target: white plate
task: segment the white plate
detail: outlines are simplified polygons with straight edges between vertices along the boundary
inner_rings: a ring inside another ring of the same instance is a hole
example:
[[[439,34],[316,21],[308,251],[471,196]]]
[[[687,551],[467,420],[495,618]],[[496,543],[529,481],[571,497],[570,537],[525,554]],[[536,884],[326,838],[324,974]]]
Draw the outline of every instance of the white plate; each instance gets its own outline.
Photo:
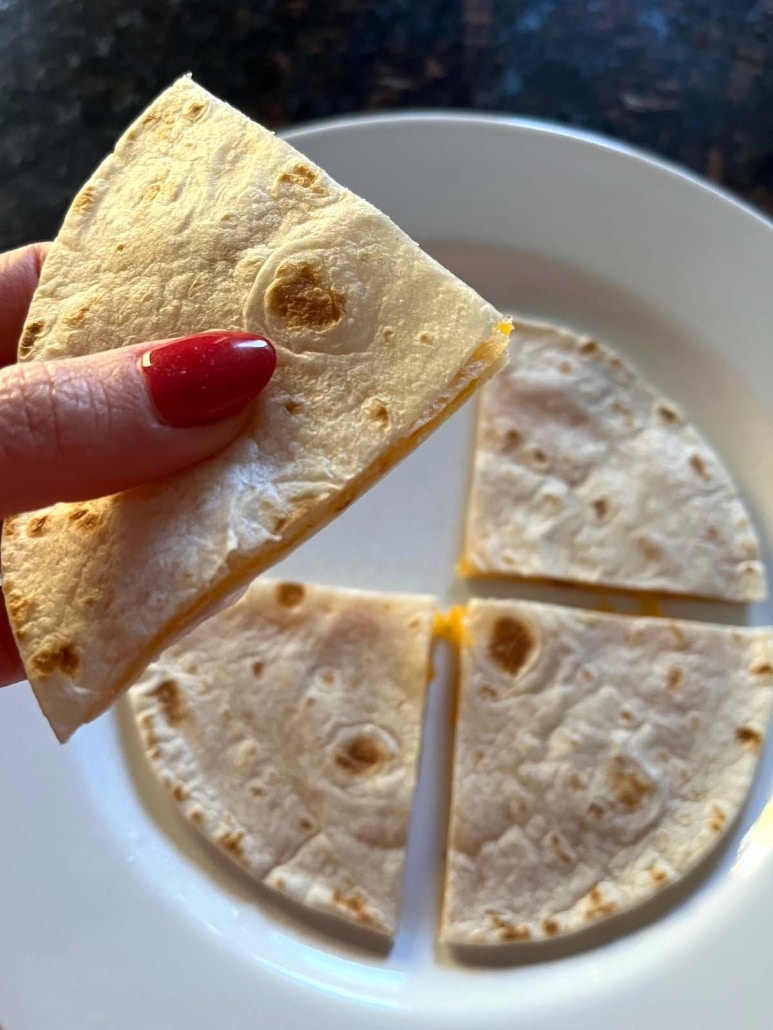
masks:
[[[430,701],[419,798],[409,848],[406,900],[400,934],[391,955],[377,955],[303,924],[269,901],[197,840],[151,783],[121,710],[86,728],[64,749],[56,744],[25,685],[0,691],[0,1026],[5,1030],[201,1030],[267,1027],[329,1030],[463,1028],[555,1030],[727,1028],[770,1030],[770,927],[773,923],[773,817],[764,819],[773,772],[767,755],[746,815],[720,856],[665,908],[643,910],[627,924],[628,934],[605,938],[596,947],[500,969],[456,965],[433,943],[444,820],[447,686],[442,662]],[[752,507],[769,558],[773,533],[773,343],[773,229],[765,221],[711,188],[673,169],[604,141],[537,124],[489,117],[413,115],[335,122],[290,133],[291,140],[343,182],[381,207],[499,306],[566,321],[612,342],[690,413],[728,462]],[[449,601],[465,594],[453,575],[468,475],[472,414],[470,405],[364,499],[284,564],[288,574],[340,584],[433,591]],[[724,607],[698,607],[704,617],[741,618]],[[750,621],[773,621],[771,609],[753,608]],[[582,595],[555,592],[575,604]]]

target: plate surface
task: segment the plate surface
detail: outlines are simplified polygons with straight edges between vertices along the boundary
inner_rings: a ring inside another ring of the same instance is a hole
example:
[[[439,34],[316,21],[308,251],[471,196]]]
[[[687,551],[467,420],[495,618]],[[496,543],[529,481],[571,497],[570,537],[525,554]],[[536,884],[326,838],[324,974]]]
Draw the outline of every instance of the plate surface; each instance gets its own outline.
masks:
[[[746,813],[722,850],[678,892],[595,940],[527,955],[528,960],[502,968],[461,965],[434,944],[445,816],[450,670],[443,654],[430,691],[419,795],[411,830],[403,918],[395,947],[385,956],[301,920],[253,887],[192,834],[149,778],[123,705],[59,748],[24,684],[0,691],[0,1022],[1,1030],[152,1030],[268,1027],[329,1030],[461,1028],[571,1030],[679,1028],[770,1030],[769,930],[773,919],[773,766],[766,752]],[[717,191],[672,168],[602,140],[524,121],[459,115],[406,115],[332,122],[295,131],[287,137],[339,180],[371,200],[490,300],[505,309],[569,323],[614,345],[685,409],[728,463],[752,508],[769,571],[773,536],[773,290],[773,226]],[[464,599],[469,589],[454,578],[468,480],[474,410],[471,404],[343,516],[282,564],[283,575],[342,585],[435,592],[444,603]],[[672,602],[669,612],[714,620],[773,623],[771,606],[740,610],[720,605]],[[514,586],[496,593],[584,603],[582,591]]]

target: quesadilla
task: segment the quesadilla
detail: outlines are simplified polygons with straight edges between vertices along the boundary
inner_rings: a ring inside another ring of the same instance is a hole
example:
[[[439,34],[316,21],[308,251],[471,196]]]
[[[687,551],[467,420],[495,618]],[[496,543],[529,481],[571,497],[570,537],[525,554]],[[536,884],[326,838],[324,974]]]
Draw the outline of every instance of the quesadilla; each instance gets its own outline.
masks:
[[[13,629],[33,689],[60,741],[105,710],[165,646],[342,510],[458,407],[481,381],[498,369],[510,329],[493,308],[433,260],[382,214],[332,180],[298,151],[185,78],[173,85],[132,125],[76,198],[47,258],[20,344],[19,360],[53,359],[212,329],[239,329],[269,337],[276,347],[279,368],[256,403],[247,430],[221,454],[161,482],[85,504],[62,504],[6,522],[2,547],[4,589]]]
[[[129,695],[150,765],[192,824],[234,861],[263,883],[310,908],[332,914],[382,934],[396,933],[406,841],[419,752],[423,705],[428,676],[435,606],[432,597],[389,595],[280,582],[258,578],[238,602],[202,624],[151,664]]]
[[[740,601],[760,600],[766,593],[758,543],[748,511],[716,453],[670,400],[663,398],[636,372],[598,342],[549,326],[518,323],[514,329],[511,364],[482,391],[464,554],[460,568],[464,574],[544,578]]]
[[[748,792],[767,729],[773,691],[773,631],[597,613],[529,602],[475,600],[456,618],[460,652],[460,688],[442,935],[448,943],[489,945],[546,939],[573,933],[636,906],[686,874],[717,844],[737,815]]]

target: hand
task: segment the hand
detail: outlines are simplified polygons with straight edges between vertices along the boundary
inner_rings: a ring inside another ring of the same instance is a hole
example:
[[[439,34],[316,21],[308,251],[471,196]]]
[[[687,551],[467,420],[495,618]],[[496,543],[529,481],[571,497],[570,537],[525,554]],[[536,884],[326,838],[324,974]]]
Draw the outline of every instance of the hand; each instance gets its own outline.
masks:
[[[123,490],[169,474],[213,454],[227,444],[243,425],[245,410],[272,376],[276,359],[270,342],[242,333],[211,331],[188,338],[120,347],[85,357],[15,364],[18,341],[48,247],[38,244],[0,255],[0,519],[61,501],[87,500]],[[0,686],[25,677],[3,606],[0,606]]]

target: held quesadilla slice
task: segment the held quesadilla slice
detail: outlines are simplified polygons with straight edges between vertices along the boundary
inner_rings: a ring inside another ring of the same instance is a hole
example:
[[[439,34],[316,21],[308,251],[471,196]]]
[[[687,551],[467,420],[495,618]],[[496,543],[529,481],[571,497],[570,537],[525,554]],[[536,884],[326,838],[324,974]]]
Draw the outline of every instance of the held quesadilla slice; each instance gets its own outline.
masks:
[[[6,522],[2,548],[4,589],[14,632],[33,689],[60,741],[105,710],[165,646],[337,514],[448,416],[499,366],[510,328],[490,305],[425,254],[383,214],[336,183],[288,144],[183,78],[162,94],[131,127],[75,199],[45,265],[20,344],[20,360],[52,359],[215,328],[236,328],[269,336],[277,348],[278,371],[257,402],[247,431],[220,455],[160,483],[85,504],[63,504]]]
[[[747,602],[764,598],[766,590],[758,543],[749,515],[730,476],[711,447],[677,409],[611,351],[592,340],[555,327],[520,322],[514,327],[511,364],[482,391],[464,555],[459,569],[465,574],[545,578]]]
[[[260,578],[237,603],[202,624],[152,663],[129,694],[150,765],[193,825],[256,879],[307,907],[337,916],[382,934],[393,935],[397,925],[406,842],[419,752],[423,703],[427,683],[435,606],[432,597],[393,595],[278,582]]]
[[[773,689],[773,631],[611,615],[528,602],[475,600],[459,615],[460,687],[442,934],[447,943],[490,945],[551,938],[572,933],[634,907],[686,874],[712,849],[732,823],[747,795],[768,725]]]

